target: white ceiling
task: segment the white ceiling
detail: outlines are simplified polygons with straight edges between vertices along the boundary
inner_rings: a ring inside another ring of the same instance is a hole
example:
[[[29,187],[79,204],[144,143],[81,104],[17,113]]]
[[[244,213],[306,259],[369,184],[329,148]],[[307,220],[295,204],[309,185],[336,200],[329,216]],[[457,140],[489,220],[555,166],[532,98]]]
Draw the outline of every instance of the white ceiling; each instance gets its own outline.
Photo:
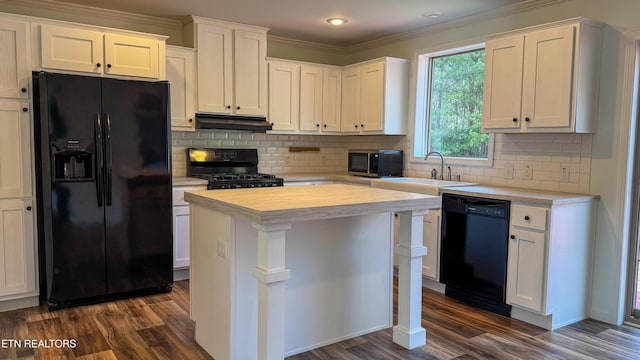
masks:
[[[269,35],[341,46],[352,45],[462,17],[499,10],[512,5],[545,2],[541,0],[107,0],[59,0],[59,1],[95,7],[173,19],[181,19],[189,15],[195,15],[266,27],[270,28]],[[347,18],[350,22],[340,27],[330,26],[324,21],[328,18],[337,16]],[[422,15],[429,12],[439,12],[443,15],[436,19],[428,18]]]

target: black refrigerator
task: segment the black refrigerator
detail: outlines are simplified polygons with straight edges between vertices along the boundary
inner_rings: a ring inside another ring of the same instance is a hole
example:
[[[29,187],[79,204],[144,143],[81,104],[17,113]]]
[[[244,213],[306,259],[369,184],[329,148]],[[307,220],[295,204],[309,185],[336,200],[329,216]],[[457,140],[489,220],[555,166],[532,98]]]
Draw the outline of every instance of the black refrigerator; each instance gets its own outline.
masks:
[[[34,129],[37,190],[37,213],[41,301],[52,309],[149,293],[170,291],[173,283],[172,255],[173,251],[169,106],[169,84],[165,82],[150,82],[39,72],[33,72],[35,118]]]

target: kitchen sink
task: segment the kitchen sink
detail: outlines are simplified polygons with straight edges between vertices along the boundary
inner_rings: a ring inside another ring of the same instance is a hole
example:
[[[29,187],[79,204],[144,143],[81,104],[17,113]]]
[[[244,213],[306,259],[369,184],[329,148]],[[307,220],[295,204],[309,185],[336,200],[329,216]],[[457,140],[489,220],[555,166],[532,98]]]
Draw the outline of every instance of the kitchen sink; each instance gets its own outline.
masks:
[[[372,179],[371,182],[371,187],[408,192],[418,193],[430,195],[440,195],[440,189],[444,187],[458,186],[475,185],[476,183],[454,181],[409,177],[386,177],[388,178]]]

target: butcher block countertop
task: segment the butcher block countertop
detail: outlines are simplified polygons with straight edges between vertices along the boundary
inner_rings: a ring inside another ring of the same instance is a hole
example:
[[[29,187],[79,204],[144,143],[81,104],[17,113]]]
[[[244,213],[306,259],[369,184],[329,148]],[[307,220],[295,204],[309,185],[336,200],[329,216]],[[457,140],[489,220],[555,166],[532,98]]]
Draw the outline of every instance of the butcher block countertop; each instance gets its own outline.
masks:
[[[557,192],[528,189],[506,187],[474,185],[472,186],[463,186],[447,188],[443,189],[443,193],[447,193],[477,197],[505,200],[547,205],[564,205],[577,203],[590,202],[597,200],[598,196],[586,194],[580,194]]]
[[[372,214],[389,211],[425,210],[441,207],[441,197],[367,187],[339,184],[326,184],[326,185],[260,188],[231,189],[222,191],[212,190],[208,191],[204,190],[185,193],[185,200],[193,204],[198,204],[232,216],[240,216],[248,218],[254,222],[261,224],[290,223],[300,221],[325,219],[350,216]]]

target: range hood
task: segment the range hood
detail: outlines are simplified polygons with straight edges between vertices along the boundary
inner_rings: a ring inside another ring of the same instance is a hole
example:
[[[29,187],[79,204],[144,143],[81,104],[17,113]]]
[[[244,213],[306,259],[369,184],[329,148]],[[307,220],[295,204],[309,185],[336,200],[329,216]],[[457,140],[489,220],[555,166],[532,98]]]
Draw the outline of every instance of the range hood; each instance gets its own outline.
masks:
[[[266,117],[256,116],[245,116],[209,113],[195,113],[196,125],[196,129],[212,129],[233,130],[237,130],[257,132],[265,132],[272,129],[272,125],[266,120]]]

